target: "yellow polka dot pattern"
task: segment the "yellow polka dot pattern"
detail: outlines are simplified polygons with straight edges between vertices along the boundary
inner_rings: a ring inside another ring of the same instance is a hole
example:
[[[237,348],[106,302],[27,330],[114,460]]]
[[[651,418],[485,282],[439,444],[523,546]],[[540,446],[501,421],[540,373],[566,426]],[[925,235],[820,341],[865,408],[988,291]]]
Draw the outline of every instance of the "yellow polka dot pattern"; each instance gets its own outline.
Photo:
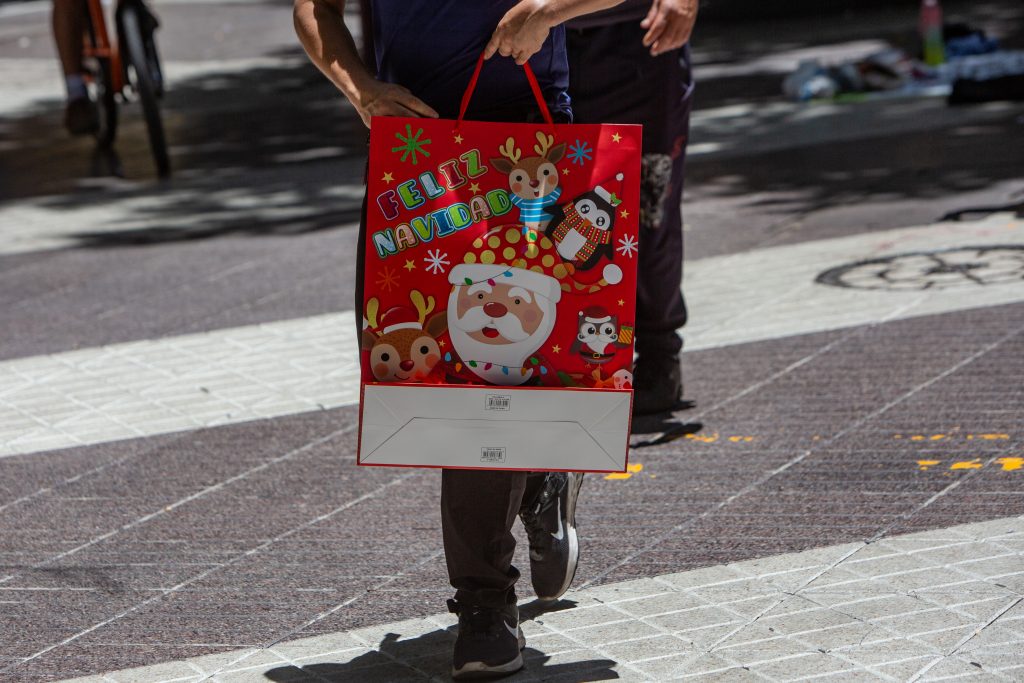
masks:
[[[524,235],[520,227],[510,227],[498,233],[477,237],[472,243],[473,249],[464,253],[463,262],[467,264],[503,264],[541,274],[548,274],[561,281],[576,270],[570,264],[562,263],[554,253],[555,245],[549,237],[540,234]],[[567,283],[560,282],[562,289],[568,291]]]

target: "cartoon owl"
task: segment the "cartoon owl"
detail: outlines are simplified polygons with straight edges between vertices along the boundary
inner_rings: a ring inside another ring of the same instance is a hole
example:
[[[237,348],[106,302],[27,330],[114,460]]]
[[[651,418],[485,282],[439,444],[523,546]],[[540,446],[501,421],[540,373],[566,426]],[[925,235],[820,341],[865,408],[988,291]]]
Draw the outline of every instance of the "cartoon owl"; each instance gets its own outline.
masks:
[[[578,314],[578,329],[576,338],[570,348],[570,352],[579,354],[586,361],[593,364],[602,364],[611,361],[619,349],[625,348],[630,345],[619,341],[620,326],[617,316],[612,316],[601,306],[591,306]]]

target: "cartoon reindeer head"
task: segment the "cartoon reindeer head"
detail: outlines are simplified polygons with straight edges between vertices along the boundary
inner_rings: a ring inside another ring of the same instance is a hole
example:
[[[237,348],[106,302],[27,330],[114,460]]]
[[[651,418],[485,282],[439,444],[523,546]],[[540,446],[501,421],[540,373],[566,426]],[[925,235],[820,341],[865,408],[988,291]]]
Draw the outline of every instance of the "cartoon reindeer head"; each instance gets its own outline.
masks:
[[[490,159],[491,164],[500,171],[508,174],[509,186],[513,193],[522,199],[533,200],[544,197],[551,193],[559,184],[559,174],[555,165],[564,156],[566,145],[562,143],[553,146],[554,137],[537,131],[536,136],[538,142],[533,148],[537,155],[522,159],[522,151],[517,147],[513,137],[508,138],[503,146],[498,147],[502,156]]]
[[[379,301],[374,297],[367,302],[361,348],[370,350],[370,367],[375,380],[394,382],[408,381],[419,382],[425,380],[440,360],[441,355],[437,339],[447,328],[447,312],[441,311],[427,320],[428,314],[435,309],[435,301],[432,296],[425,299],[419,291],[414,290],[409,294],[416,311],[404,306],[396,306],[389,309],[378,319]]]

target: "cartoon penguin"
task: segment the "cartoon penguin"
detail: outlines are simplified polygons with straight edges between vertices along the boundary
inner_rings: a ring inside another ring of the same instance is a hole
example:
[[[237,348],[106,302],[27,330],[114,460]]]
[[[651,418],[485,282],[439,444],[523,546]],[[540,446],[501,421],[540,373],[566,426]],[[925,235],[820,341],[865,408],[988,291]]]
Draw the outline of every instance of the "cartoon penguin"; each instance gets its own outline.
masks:
[[[612,231],[615,221],[616,208],[622,200],[598,184],[592,189],[578,196],[569,204],[551,207],[545,210],[554,217],[543,231],[556,243],[559,255],[566,261],[570,262],[579,270],[585,271],[592,268],[604,258],[611,260],[614,254],[613,235]],[[620,173],[615,176],[616,181],[622,181],[624,175]],[[619,272],[618,268],[609,264],[607,267]],[[618,280],[606,278],[610,282]]]

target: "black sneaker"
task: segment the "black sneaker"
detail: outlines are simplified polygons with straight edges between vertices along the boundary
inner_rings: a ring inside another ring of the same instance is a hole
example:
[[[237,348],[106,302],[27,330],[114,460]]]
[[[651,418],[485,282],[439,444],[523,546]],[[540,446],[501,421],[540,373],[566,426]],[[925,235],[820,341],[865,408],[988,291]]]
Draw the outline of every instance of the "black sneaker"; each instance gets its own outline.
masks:
[[[537,598],[543,601],[553,601],[559,599],[568,589],[575,575],[579,559],[579,548],[575,520],[575,511],[579,492],[583,479],[583,473],[549,473],[546,477],[542,488],[532,505],[519,513],[529,537],[531,579]]]
[[[65,108],[64,125],[71,135],[86,135],[96,132],[99,127],[99,119],[97,107],[88,97],[80,97],[68,101]]]
[[[459,616],[459,629],[453,652],[452,678],[458,680],[490,678],[511,674],[524,667],[521,651],[525,646],[525,639],[518,624],[518,607],[510,604],[504,611],[480,606],[463,605],[453,600],[448,600],[449,611]]]
[[[664,355],[666,356],[650,357],[644,356],[637,359],[634,370],[634,378],[633,415],[647,415],[671,411],[679,405],[682,399],[682,380],[679,359],[677,355]]]

